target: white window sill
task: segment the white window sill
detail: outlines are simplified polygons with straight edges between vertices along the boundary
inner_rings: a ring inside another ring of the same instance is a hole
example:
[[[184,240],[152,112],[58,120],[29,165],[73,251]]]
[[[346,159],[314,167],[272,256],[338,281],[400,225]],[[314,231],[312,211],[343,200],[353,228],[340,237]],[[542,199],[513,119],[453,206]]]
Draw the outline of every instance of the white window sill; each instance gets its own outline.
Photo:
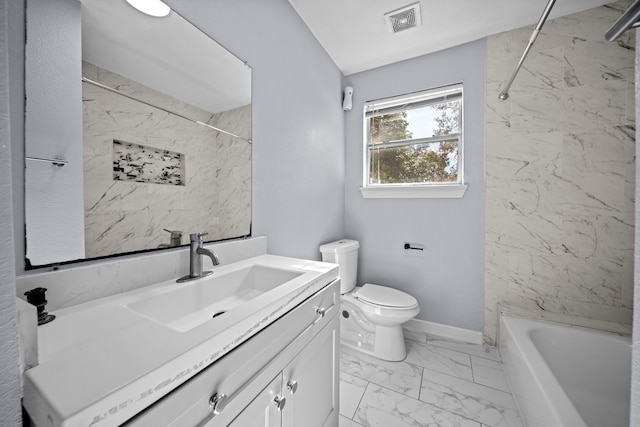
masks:
[[[462,198],[467,189],[467,185],[453,184],[455,185],[441,185],[419,186],[392,186],[364,187],[360,188],[363,198]]]

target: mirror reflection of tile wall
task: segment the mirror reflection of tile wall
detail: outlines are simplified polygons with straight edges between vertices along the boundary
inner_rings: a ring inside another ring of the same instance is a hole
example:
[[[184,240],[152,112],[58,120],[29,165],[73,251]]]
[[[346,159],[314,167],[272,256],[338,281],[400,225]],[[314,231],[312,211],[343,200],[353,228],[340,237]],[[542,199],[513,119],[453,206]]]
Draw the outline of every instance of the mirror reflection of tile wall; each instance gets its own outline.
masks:
[[[188,233],[207,232],[206,240],[217,240],[242,236],[250,234],[251,212],[251,145],[247,143],[89,84],[83,83],[84,196],[86,257],[90,258],[155,248],[169,243],[170,234],[165,229],[183,231],[183,244],[188,244]],[[91,64],[83,62],[83,76],[157,105],[244,137],[251,137],[251,105],[215,114],[210,113],[158,92]],[[184,154],[185,185],[178,186],[128,181],[114,181],[113,176],[113,140],[126,142]]]

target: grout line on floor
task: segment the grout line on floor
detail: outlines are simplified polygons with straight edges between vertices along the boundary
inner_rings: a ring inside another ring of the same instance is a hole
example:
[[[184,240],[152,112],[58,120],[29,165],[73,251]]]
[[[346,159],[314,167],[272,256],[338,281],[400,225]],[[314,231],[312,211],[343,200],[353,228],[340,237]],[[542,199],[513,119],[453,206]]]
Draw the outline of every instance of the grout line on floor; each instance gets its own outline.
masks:
[[[367,389],[371,383],[370,381],[367,381],[367,386],[366,384],[365,389],[360,398],[357,405],[351,420],[355,422],[354,418],[357,413],[361,403],[367,391]],[[359,422],[358,424],[360,424]]]
[[[423,367],[421,372],[420,385],[418,393],[418,399],[419,401],[421,396],[422,390],[422,386],[424,379],[424,374],[425,368]]]
[[[474,383],[478,383],[476,381],[475,375],[476,376],[474,368],[473,358],[470,355],[470,364],[472,380]]]
[[[470,383],[483,387],[484,387],[503,393],[507,394],[512,395],[511,391],[505,391],[501,389],[497,388],[473,381],[470,381],[466,379],[447,373],[427,368],[423,369],[428,371],[436,373],[436,374],[445,375],[452,378]],[[424,377],[424,371],[423,373],[423,379]]]

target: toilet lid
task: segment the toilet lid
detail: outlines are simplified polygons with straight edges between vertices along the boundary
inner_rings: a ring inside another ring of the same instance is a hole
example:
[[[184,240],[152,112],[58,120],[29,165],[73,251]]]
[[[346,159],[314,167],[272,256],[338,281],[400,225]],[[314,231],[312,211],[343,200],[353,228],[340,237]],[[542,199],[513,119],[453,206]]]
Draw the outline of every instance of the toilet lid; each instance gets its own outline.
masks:
[[[358,291],[356,297],[360,300],[381,306],[394,307],[411,307],[416,305],[417,301],[414,297],[403,292],[392,288],[371,284],[364,284]]]

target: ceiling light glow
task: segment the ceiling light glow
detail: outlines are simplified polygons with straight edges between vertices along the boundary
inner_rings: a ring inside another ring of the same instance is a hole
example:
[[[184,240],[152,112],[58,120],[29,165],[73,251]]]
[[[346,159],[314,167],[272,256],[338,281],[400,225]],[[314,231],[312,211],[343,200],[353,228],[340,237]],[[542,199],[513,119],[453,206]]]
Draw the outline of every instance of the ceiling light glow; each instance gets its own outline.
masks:
[[[164,3],[160,0],[126,0],[130,5],[141,12],[154,17],[163,17],[168,15],[171,11],[170,7]]]

